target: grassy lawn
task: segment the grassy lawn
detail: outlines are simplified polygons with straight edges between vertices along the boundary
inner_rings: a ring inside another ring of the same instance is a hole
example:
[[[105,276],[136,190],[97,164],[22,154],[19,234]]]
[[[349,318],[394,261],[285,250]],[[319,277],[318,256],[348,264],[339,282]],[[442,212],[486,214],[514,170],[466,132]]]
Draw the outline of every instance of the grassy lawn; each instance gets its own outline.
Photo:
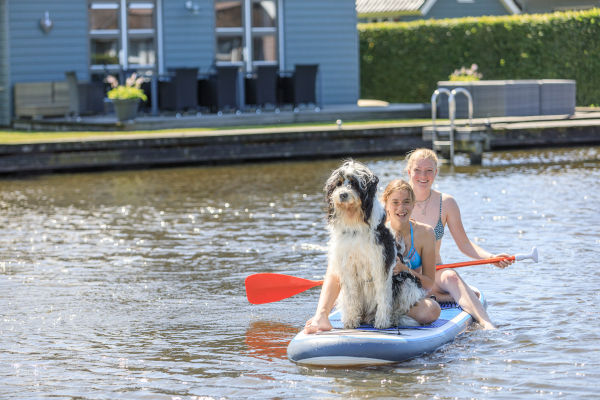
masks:
[[[205,128],[201,127],[197,128],[181,128],[175,129],[153,130],[103,131],[70,131],[66,132],[44,131],[25,131],[8,129],[0,130],[0,144],[17,144],[36,143],[69,140],[76,140],[90,138],[104,138],[109,139],[115,136],[137,135],[141,134],[146,135],[157,135],[173,133],[214,133],[220,131],[259,129],[293,128],[297,129],[300,127],[332,127],[336,124],[319,122],[312,123],[251,126],[230,126]],[[430,121],[426,119],[406,119],[404,120],[377,120],[344,122],[342,126],[356,128],[361,126],[374,125],[405,124],[418,124]]]

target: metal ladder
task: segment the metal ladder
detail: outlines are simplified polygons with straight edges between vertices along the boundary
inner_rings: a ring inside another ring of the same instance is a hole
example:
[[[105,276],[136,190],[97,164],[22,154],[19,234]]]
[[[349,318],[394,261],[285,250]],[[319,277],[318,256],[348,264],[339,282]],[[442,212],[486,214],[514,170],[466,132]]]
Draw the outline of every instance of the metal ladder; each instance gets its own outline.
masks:
[[[431,98],[432,120],[432,144],[434,148],[449,147],[450,161],[451,165],[454,165],[454,138],[455,128],[454,123],[456,111],[456,105],[455,98],[457,94],[462,94],[467,97],[468,105],[468,110],[469,126],[472,126],[473,112],[473,103],[471,94],[464,88],[456,88],[451,91],[444,88],[440,88],[435,90]],[[448,140],[441,140],[438,134],[436,127],[437,104],[437,100],[440,94],[445,94],[448,96],[449,118],[450,122],[449,129],[449,135]]]

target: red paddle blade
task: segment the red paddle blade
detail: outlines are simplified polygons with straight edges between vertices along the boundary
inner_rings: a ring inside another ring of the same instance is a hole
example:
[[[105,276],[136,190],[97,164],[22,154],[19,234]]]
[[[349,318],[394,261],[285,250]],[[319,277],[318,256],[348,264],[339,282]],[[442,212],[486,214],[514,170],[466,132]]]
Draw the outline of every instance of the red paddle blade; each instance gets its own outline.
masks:
[[[282,274],[270,273],[259,273],[248,276],[245,280],[246,293],[249,302],[253,304],[260,304],[279,301],[307,290],[311,288],[322,284],[322,281],[315,281]]]

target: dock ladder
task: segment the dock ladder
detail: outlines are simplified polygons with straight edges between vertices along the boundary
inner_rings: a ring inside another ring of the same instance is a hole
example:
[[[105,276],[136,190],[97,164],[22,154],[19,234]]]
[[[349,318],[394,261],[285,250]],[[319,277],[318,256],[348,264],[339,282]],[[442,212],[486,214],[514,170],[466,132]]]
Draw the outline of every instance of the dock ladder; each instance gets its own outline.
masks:
[[[473,102],[471,94],[467,89],[458,87],[451,90],[444,88],[440,88],[435,90],[431,98],[432,122],[432,126],[423,128],[423,140],[432,140],[432,146],[433,150],[447,158],[451,165],[454,165],[454,160],[455,152],[461,152],[468,153],[470,158],[471,164],[480,164],[484,148],[489,148],[489,133],[488,126],[483,125],[479,126],[473,126]],[[455,122],[456,116],[456,95],[463,95],[467,98],[468,104],[468,125],[462,126],[457,126]],[[448,95],[448,106],[449,126],[443,126],[436,125],[437,115],[437,102],[441,95]]]

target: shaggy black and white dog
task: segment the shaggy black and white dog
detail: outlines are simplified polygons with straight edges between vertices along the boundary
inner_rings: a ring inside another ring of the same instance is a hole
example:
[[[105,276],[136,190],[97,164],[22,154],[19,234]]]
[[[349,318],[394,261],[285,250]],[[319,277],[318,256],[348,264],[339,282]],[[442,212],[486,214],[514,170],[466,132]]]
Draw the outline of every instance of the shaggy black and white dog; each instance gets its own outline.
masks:
[[[386,328],[399,325],[416,324],[413,319],[405,315],[412,306],[426,295],[419,280],[410,273],[405,272],[392,276],[397,254],[395,240],[393,234],[385,225],[386,218],[384,209],[376,197],[377,193],[378,178],[364,165],[356,161],[348,160],[342,166],[335,170],[327,181],[325,189],[328,206],[328,224],[330,235],[328,254],[328,262],[332,272],[339,276],[341,284],[341,292],[337,302],[342,311],[342,321],[345,328],[355,328],[364,323],[373,325],[377,328]]]

